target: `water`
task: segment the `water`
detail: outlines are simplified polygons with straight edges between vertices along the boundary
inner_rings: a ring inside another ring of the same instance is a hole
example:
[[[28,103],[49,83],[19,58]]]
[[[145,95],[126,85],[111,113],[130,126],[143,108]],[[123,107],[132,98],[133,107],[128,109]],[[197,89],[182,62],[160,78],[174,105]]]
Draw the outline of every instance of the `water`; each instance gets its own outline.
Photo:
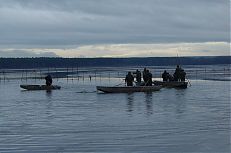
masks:
[[[230,153],[230,81],[198,80],[191,80],[192,86],[185,89],[162,89],[158,92],[148,93],[116,94],[109,94],[97,93],[95,87],[97,85],[119,84],[121,79],[111,77],[110,79],[106,78],[99,80],[79,80],[68,81],[65,79],[54,80],[55,84],[61,85],[63,89],[51,92],[41,91],[24,91],[19,88],[19,84],[26,83],[16,79],[0,83],[0,152],[29,152],[100,152],[139,152],[144,153],[148,152],[161,153]],[[28,80],[28,83],[35,83],[35,80]],[[36,84],[43,83],[37,79]]]

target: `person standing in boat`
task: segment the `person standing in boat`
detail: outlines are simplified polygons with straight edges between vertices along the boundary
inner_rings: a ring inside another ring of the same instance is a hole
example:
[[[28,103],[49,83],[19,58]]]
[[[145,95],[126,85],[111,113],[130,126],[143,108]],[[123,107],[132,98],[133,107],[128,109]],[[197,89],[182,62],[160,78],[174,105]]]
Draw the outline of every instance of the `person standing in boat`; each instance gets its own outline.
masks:
[[[143,80],[146,86],[147,80],[147,70],[148,69],[144,68],[143,73]]]
[[[181,69],[179,65],[177,65],[175,72],[173,76],[174,76],[174,81],[179,81],[180,79],[180,77]]]
[[[125,81],[128,87],[129,86],[133,86],[134,77],[133,76],[130,71],[129,73],[128,71],[128,74],[126,76]]]
[[[174,81],[185,81],[186,73],[183,68],[181,68],[178,64],[174,74]]]
[[[165,82],[168,81],[168,73],[165,69],[164,73],[162,73],[163,82],[164,80]]]
[[[147,77],[147,82],[145,83],[147,87],[148,86],[152,86],[152,74],[148,69],[147,71],[147,75],[146,73]]]
[[[167,81],[170,82],[174,81],[174,78],[171,74],[167,73]]]
[[[48,86],[51,86],[52,84],[52,79],[51,75],[47,75],[45,78],[47,87]]]
[[[136,80],[138,85],[142,84],[141,83],[141,73],[137,68],[136,73]]]
[[[180,80],[184,82],[185,82],[186,75],[186,71],[185,73],[184,69],[181,69],[180,76]]]
[[[170,74],[165,70],[163,74],[162,72],[162,77],[164,82],[169,82],[174,81],[174,79],[172,75]]]

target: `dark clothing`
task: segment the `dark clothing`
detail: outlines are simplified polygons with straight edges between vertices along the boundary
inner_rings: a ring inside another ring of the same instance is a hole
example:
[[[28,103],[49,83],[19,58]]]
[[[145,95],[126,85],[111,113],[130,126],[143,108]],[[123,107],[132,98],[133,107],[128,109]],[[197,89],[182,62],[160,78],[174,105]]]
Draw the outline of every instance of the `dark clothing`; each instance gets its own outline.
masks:
[[[182,70],[180,74],[180,79],[181,81],[185,81],[186,74],[182,68]]]
[[[183,69],[178,66],[177,67],[174,74],[174,81],[185,81],[186,73],[184,71],[184,69]]]
[[[126,75],[125,81],[127,84],[127,86],[133,86],[133,84],[134,78],[132,74],[127,74],[129,75]]]
[[[167,81],[169,82],[174,81],[174,77],[170,74],[168,72],[167,77]]]
[[[162,72],[162,75],[163,81],[168,81],[168,77],[169,73],[168,74],[165,70],[163,74]]]
[[[45,78],[47,87],[48,86],[51,86],[52,84],[52,77],[49,75],[48,74]]]
[[[178,66],[177,67],[173,76],[174,76],[174,81],[179,81],[180,79],[181,68]]]
[[[141,72],[140,71],[136,71],[136,79],[137,83],[141,83]]]
[[[147,79],[146,86],[152,86],[152,73],[148,72],[147,75]]]
[[[148,70],[144,69],[143,74],[143,79],[146,84],[147,81],[147,71]]]

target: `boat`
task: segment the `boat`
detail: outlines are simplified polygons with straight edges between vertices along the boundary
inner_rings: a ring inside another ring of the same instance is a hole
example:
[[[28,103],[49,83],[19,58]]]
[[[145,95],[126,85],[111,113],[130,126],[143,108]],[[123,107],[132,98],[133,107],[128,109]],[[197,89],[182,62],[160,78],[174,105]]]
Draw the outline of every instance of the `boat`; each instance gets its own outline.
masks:
[[[46,85],[20,85],[21,88],[28,90],[54,90],[61,89],[61,86],[55,85],[48,86]]]
[[[171,82],[167,81],[154,81],[153,84],[156,85],[160,85],[164,87],[171,88],[187,88],[188,84],[188,82],[183,81],[179,82],[181,81],[169,81]]]
[[[125,93],[140,92],[150,92],[159,91],[161,88],[161,86],[98,86],[96,87],[98,91],[101,91],[105,93]]]

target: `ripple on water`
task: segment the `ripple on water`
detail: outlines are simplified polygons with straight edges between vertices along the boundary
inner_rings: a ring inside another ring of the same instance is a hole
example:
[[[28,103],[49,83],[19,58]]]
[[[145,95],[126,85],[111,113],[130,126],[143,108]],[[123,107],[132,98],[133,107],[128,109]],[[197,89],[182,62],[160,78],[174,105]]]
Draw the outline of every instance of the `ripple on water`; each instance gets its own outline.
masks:
[[[230,140],[230,88],[227,82],[219,81],[192,81],[192,86],[184,90],[168,89],[161,89],[161,91],[152,93],[114,94],[101,94],[94,92],[86,92],[82,93],[78,91],[95,91],[95,83],[80,83],[76,81],[72,83],[66,83],[66,80],[58,80],[63,87],[61,90],[48,93],[41,91],[28,92],[19,90],[17,81],[11,81],[8,83],[0,84],[0,97],[1,101],[0,106],[0,152],[161,152],[171,152],[175,153],[182,152],[201,152],[205,153],[216,152],[222,152],[226,153],[230,152]],[[117,84],[119,83],[112,79],[111,84]]]

